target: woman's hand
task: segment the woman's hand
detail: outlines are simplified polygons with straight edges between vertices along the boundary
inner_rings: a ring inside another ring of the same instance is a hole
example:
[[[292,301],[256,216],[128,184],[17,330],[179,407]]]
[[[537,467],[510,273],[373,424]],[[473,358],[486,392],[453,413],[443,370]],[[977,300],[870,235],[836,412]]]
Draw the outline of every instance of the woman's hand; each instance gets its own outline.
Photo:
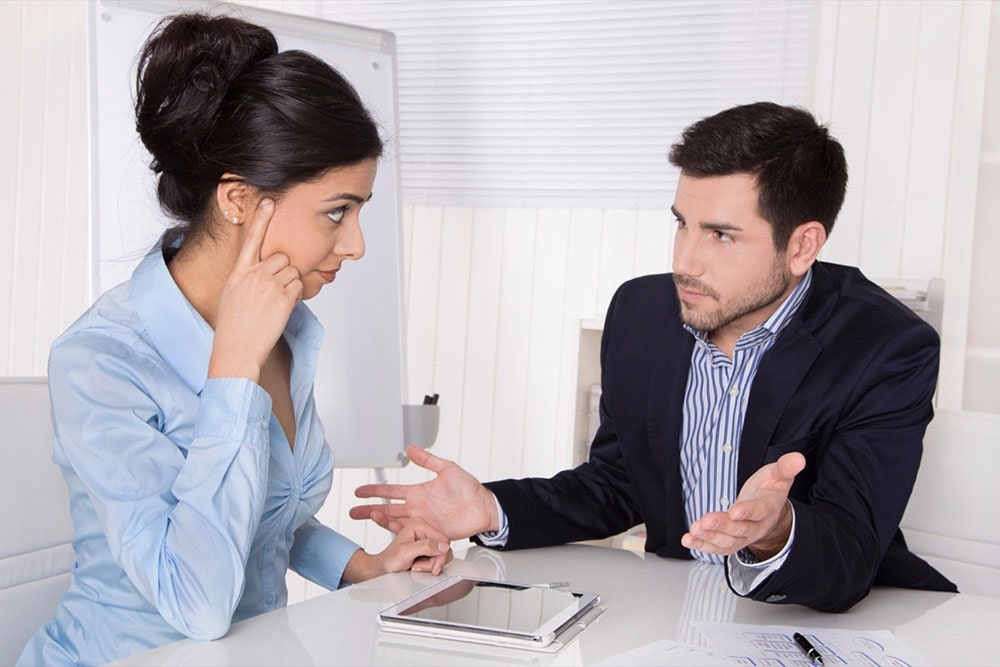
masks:
[[[275,209],[273,200],[266,198],[259,202],[242,247],[220,297],[213,348],[209,364],[208,377],[244,377],[257,382],[263,365],[283,332],[291,312],[301,297],[303,286],[297,269],[291,265],[286,255],[278,252],[262,260],[261,250],[267,228]]]
[[[344,573],[344,579],[352,583],[357,583],[384,574],[409,570],[439,574],[445,564],[452,560],[453,554],[446,536],[422,520],[412,519],[403,527],[394,539],[382,552],[373,555],[359,550],[350,558]]]

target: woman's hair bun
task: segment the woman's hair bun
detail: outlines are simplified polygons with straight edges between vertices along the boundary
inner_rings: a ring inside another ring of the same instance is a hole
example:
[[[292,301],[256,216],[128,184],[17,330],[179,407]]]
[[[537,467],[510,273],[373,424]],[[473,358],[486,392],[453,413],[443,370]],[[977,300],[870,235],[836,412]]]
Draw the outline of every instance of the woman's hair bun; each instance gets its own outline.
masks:
[[[157,25],[140,54],[137,68],[135,108],[137,130],[143,143],[154,158],[150,167],[156,172],[183,172],[190,176],[197,176],[203,156],[203,147],[218,123],[217,113],[233,81],[250,65],[278,53],[277,41],[269,30],[236,18],[195,13],[187,13],[165,18]]]

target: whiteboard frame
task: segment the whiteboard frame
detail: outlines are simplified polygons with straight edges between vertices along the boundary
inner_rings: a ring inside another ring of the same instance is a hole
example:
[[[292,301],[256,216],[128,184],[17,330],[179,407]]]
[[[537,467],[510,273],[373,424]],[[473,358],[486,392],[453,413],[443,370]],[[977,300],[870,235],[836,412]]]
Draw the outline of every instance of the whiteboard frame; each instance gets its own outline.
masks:
[[[90,300],[124,279],[170,222],[156,203],[155,180],[148,167],[149,157],[135,133],[133,109],[124,110],[117,81],[113,93],[107,93],[109,72],[126,66],[129,102],[134,94],[134,74],[139,49],[150,29],[164,16],[188,10],[231,15],[268,27],[277,37],[280,49],[303,48],[326,60],[352,82],[375,117],[387,146],[373,189],[375,196],[361,216],[366,242],[366,256],[360,263],[347,263],[336,284],[308,304],[327,329],[315,385],[317,408],[338,467],[377,468],[405,466],[402,406],[406,388],[401,189],[399,164],[393,149],[399,135],[395,36],[390,32],[253,7],[194,0],[90,0],[88,10],[88,45],[89,251],[92,262]],[[130,53],[105,53],[110,47],[109,24],[121,25],[149,16],[143,35],[126,34],[134,43]],[[113,142],[129,146],[130,154],[109,152]],[[364,73],[356,63],[367,57],[375,70]],[[121,169],[122,158],[130,158],[135,170]],[[346,65],[331,61],[330,53],[341,54]],[[321,42],[316,49],[301,44]],[[119,98],[113,104],[106,99],[113,94]]]

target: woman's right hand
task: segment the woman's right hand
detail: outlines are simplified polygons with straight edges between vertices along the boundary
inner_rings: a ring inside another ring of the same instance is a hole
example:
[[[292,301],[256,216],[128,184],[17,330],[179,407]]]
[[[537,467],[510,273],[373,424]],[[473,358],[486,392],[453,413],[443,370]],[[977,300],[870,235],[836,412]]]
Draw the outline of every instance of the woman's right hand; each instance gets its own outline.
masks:
[[[290,264],[289,257],[279,252],[262,259],[261,254],[265,234],[275,209],[274,200],[265,197],[258,204],[252,221],[248,227],[242,247],[221,294],[219,305],[212,353],[209,364],[208,377],[245,377],[257,383],[263,365],[282,334],[292,310],[301,298],[303,287],[298,270]]]
[[[343,576],[345,580],[351,583],[358,583],[384,574],[409,570],[420,572],[428,572],[436,576],[454,556],[446,535],[421,519],[413,519],[404,526],[389,545],[379,554],[369,554],[361,549],[357,550],[348,561]]]

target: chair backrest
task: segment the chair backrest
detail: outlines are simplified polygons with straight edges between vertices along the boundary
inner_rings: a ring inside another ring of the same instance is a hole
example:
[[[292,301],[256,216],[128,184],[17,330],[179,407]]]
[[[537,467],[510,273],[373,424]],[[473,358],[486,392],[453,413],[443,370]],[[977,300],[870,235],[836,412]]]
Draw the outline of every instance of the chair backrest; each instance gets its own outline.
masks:
[[[902,522],[903,531],[911,550],[923,556],[956,583],[961,592],[1000,597],[1000,522],[996,517],[996,509],[1000,504],[1000,486],[996,480],[1000,464],[1000,416],[966,411],[939,410],[928,428],[924,441],[924,454],[916,484]]]
[[[68,586],[74,555],[71,543],[73,529],[69,508],[68,491],[59,469],[51,460],[53,443],[49,396],[46,378],[0,378],[0,538],[0,666],[13,664],[28,639],[41,624],[53,617],[59,598]]]

